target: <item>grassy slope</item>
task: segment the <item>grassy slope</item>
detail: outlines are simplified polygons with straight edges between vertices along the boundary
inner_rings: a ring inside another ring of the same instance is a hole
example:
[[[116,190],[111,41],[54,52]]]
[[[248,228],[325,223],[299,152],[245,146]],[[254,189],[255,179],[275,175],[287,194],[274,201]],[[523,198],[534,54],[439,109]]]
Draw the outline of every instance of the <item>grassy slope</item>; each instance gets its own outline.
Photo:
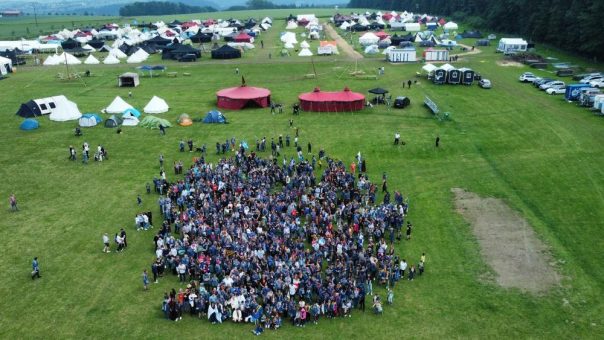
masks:
[[[430,337],[592,337],[601,332],[604,272],[599,265],[601,260],[604,195],[602,119],[557,97],[547,96],[515,80],[522,69],[497,67],[492,48],[464,63],[492,80],[495,89],[488,91],[473,87],[434,86],[422,80],[410,90],[399,87],[402,80],[411,79],[420,65],[386,65],[386,75],[378,81],[351,80],[345,72],[353,63],[317,57],[317,80],[302,79],[313,67],[301,58],[277,59],[268,65],[267,51],[279,51],[278,25],[263,38],[267,48],[247,55],[240,62],[223,64],[203,59],[199,64],[167,64],[171,71],[192,72],[192,77],[143,79],[130,102],[140,109],[154,93],[165,98],[173,109],[164,116],[172,121],[183,111],[197,116],[214,107],[214,91],[240,82],[233,70],[237,63],[249,85],[267,86],[279,103],[294,104],[297,94],[318,86],[329,91],[349,86],[360,93],[378,85],[411,98],[412,107],[399,111],[376,108],[356,113],[305,113],[293,119],[301,131],[301,142],[312,141],[315,150],[323,146],[331,155],[350,162],[359,149],[366,158],[369,172],[374,181],[387,170],[391,186],[411,197],[411,219],[416,227],[413,241],[399,245],[398,252],[415,263],[424,250],[428,255],[427,276],[412,283],[402,282],[396,289],[395,305],[379,318],[354,312],[353,319],[328,321],[303,329],[291,328],[265,333],[270,337],[396,337],[405,336]],[[3,97],[0,108],[7,116],[0,123],[0,174],[4,180],[0,198],[16,191],[22,211],[16,215],[0,209],[0,228],[6,232],[1,240],[0,317],[0,337],[27,335],[33,337],[155,337],[205,335],[228,338],[249,336],[250,325],[212,325],[187,317],[176,325],[162,320],[159,307],[164,290],[179,286],[175,277],[164,278],[148,292],[141,291],[140,272],[151,263],[151,234],[132,231],[136,194],[144,192],[144,184],[157,174],[157,156],[163,152],[169,164],[178,158],[190,163],[191,155],[177,153],[178,140],[191,138],[209,146],[232,136],[252,142],[257,137],[293,133],[286,125],[291,115],[271,116],[266,109],[225,113],[232,123],[221,127],[198,124],[188,128],[174,127],[161,139],[156,131],[125,127],[123,136],[102,127],[87,129],[79,140],[72,136],[73,123],[54,123],[42,117],[40,130],[27,133],[17,129],[20,119],[13,114],[23,100],[62,93],[78,103],[82,112],[97,111],[118,95],[127,96],[127,90],[115,88],[115,75],[131,69],[131,65],[90,67],[95,76],[85,80],[88,84],[60,82],[53,77],[63,68],[22,68],[10,79],[0,82]],[[503,290],[488,282],[489,270],[480,257],[479,248],[466,223],[454,212],[450,187],[463,187],[485,196],[501,197],[523,214],[552,249],[564,278],[563,287],[539,298],[511,290]],[[85,140],[94,146],[101,143],[110,151],[111,161],[86,166],[66,161],[69,144],[80,145]],[[101,254],[101,233],[114,232],[120,227],[128,227],[130,248],[124,254]],[[426,93],[453,115],[453,122],[438,123],[420,103]],[[40,256],[44,279],[31,283],[28,263],[34,255]],[[400,131],[407,145],[397,149],[390,145],[394,130]],[[157,215],[156,196],[143,195],[144,205]],[[369,72],[383,65],[381,61],[367,61],[358,65]],[[438,133],[443,145],[436,151],[431,144]]]

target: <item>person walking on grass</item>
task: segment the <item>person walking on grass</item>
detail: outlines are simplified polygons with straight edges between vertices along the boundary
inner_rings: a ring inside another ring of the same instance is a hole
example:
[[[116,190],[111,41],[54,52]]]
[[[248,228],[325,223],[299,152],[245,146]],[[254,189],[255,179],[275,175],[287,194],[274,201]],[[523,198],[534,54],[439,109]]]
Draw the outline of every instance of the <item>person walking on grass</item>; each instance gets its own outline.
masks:
[[[140,206],[142,205],[142,199],[140,195],[141,194],[137,195],[137,205]]]
[[[149,279],[148,274],[146,269],[144,269],[142,274],[143,284],[144,290],[147,291],[148,289]]]
[[[36,257],[35,256],[32,262],[32,271],[31,276],[33,281],[36,277],[41,279],[38,258]]]
[[[410,80],[408,80],[407,83],[409,90],[411,87],[412,81]]]
[[[437,136],[435,142],[435,147],[438,148],[440,143],[440,138],[441,137]]]
[[[9,202],[11,211],[17,211],[19,210],[17,205],[17,201],[16,197],[14,193],[12,193],[9,197]]]
[[[102,240],[104,245],[103,252],[106,253],[110,253],[110,241],[109,237],[107,233],[104,233],[102,237]]]

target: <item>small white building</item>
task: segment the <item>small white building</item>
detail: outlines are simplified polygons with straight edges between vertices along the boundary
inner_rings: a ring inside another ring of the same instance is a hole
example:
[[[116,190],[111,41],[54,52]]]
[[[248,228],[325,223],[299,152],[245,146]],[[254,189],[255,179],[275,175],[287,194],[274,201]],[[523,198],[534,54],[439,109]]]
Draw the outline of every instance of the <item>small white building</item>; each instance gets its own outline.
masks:
[[[417,32],[421,30],[421,25],[418,23],[405,23],[405,31],[410,32]]]
[[[520,38],[502,38],[499,42],[497,49],[498,52],[523,52],[527,51],[528,43],[524,39]]]
[[[411,62],[417,62],[417,55],[416,51],[414,47],[410,46],[411,47],[399,48],[394,48],[389,50],[387,54],[387,60],[392,63]]]
[[[450,51],[446,50],[426,49],[423,53],[423,57],[426,62],[435,61],[449,61],[449,52]]]

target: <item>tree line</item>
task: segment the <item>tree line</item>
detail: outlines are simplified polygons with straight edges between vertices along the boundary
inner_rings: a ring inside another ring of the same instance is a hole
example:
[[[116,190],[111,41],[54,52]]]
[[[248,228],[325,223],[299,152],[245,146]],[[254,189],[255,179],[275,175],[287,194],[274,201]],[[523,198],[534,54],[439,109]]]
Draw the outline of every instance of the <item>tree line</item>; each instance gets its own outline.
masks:
[[[192,6],[181,3],[166,2],[158,1],[153,1],[149,2],[137,2],[131,3],[120,8],[119,12],[120,16],[130,16],[153,15],[187,14],[191,13],[210,12],[216,12],[215,8],[208,6]]]
[[[561,49],[599,60],[604,59],[604,40],[601,35],[601,19],[604,12],[604,1],[599,0],[446,0],[350,0],[349,8],[374,8],[383,10],[408,11],[416,13],[425,13],[436,15],[447,16],[455,20],[461,21],[477,29],[485,29],[508,34],[516,34],[534,42],[550,44]]]

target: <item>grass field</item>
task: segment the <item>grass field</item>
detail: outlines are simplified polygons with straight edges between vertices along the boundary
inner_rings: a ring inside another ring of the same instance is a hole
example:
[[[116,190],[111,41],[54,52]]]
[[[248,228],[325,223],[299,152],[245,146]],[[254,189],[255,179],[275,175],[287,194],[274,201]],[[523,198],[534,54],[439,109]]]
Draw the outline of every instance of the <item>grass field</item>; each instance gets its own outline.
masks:
[[[164,320],[160,308],[163,292],[179,286],[177,277],[167,277],[144,293],[139,275],[153,260],[152,232],[134,232],[133,219],[138,210],[135,196],[141,193],[144,206],[158,215],[157,196],[144,194],[145,184],[158,174],[158,155],[163,152],[167,165],[178,159],[190,164],[193,155],[178,153],[178,140],[190,138],[209,147],[232,136],[250,142],[263,136],[294,135],[287,122],[293,117],[302,145],[311,140],[316,151],[322,146],[329,155],[349,163],[360,150],[366,159],[370,178],[376,182],[384,171],[389,175],[389,186],[410,197],[410,219],[415,226],[413,240],[396,246],[398,253],[416,263],[422,251],[427,253],[426,275],[421,279],[396,285],[394,306],[386,307],[383,317],[355,312],[351,319],[323,320],[318,325],[264,332],[270,338],[536,338],[602,338],[604,322],[603,228],[604,224],[604,120],[589,111],[519,83],[516,77],[528,69],[498,66],[493,46],[457,64],[473,68],[493,82],[493,90],[459,86],[434,86],[422,78],[412,89],[402,89],[401,82],[413,78],[422,65],[391,65],[375,59],[360,61],[357,67],[370,72],[384,65],[387,72],[377,80],[354,80],[347,73],[356,66],[343,57],[315,58],[316,80],[303,78],[314,70],[308,58],[266,58],[268,51],[281,49],[278,34],[285,23],[276,23],[274,29],[262,37],[267,47],[228,64],[204,58],[193,64],[165,63],[170,71],[191,73],[190,77],[142,79],[129,101],[126,89],[116,88],[116,75],[134,68],[130,65],[88,67],[94,75],[83,82],[56,80],[63,67],[24,67],[0,84],[1,131],[0,158],[4,208],[0,210],[1,248],[0,307],[0,338],[245,338],[253,326],[228,323],[217,326],[188,317],[176,324]],[[56,123],[40,117],[40,129],[28,133],[18,129],[21,119],[14,115],[20,104],[30,99],[63,94],[78,104],[81,112],[98,112],[119,94],[140,109],[154,94],[163,97],[171,106],[170,112],[160,115],[174,123],[179,114],[188,113],[196,118],[215,107],[215,91],[241,82],[233,68],[239,67],[248,84],[270,88],[276,101],[291,107],[298,95],[319,86],[325,90],[341,90],[345,85],[360,93],[377,86],[411,98],[412,106],[400,111],[381,106],[353,113],[313,113],[270,115],[266,108],[224,112],[231,124],[219,126],[172,127],[163,138],[154,130],[124,127],[122,136],[101,126],[84,130],[84,137],[73,137],[74,122]],[[551,250],[563,279],[560,287],[538,296],[496,286],[469,226],[454,209],[452,187],[461,187],[485,197],[500,197],[524,217]],[[69,144],[79,147],[84,142],[108,148],[110,161],[85,165],[67,160]],[[128,230],[129,248],[125,253],[102,254],[101,234],[117,232],[121,226]],[[438,122],[421,103],[426,94],[452,115],[452,121]],[[43,278],[33,282],[29,277],[32,257],[39,256]],[[7,197],[16,192],[21,212],[10,213]],[[394,132],[400,130],[405,147],[391,146]],[[433,148],[435,135],[441,136],[441,148]],[[149,63],[162,63],[157,55]],[[168,179],[175,178],[168,169]]]

